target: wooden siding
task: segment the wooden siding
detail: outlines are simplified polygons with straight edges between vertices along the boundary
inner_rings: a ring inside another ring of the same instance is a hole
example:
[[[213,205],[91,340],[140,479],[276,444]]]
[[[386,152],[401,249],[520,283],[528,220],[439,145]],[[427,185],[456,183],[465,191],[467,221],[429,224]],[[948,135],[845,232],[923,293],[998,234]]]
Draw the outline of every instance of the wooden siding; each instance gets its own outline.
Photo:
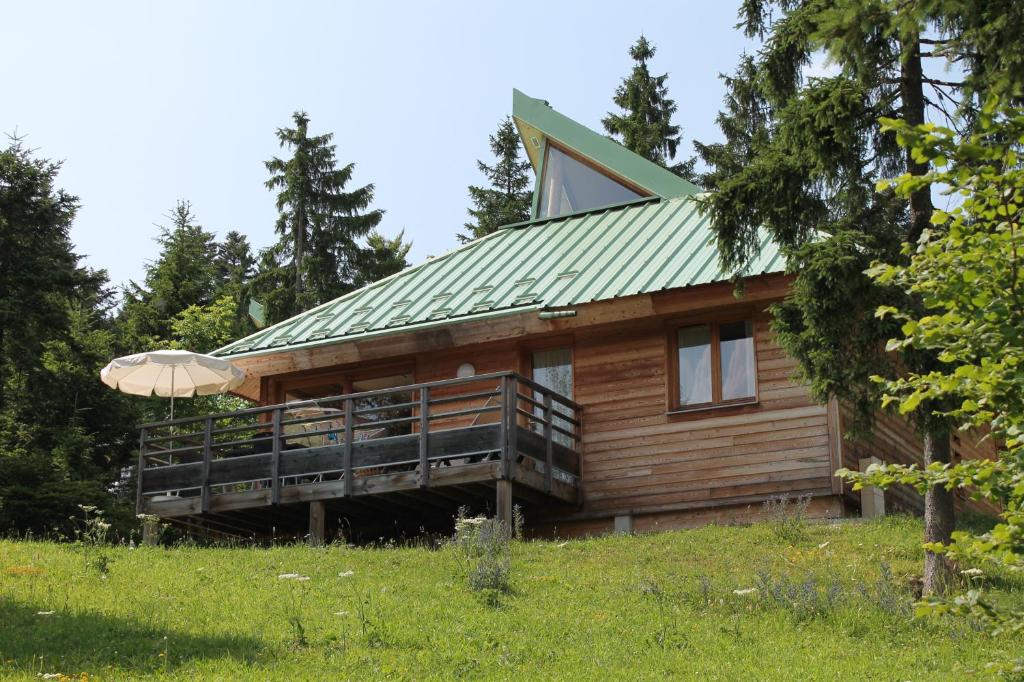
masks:
[[[768,327],[768,317],[761,313],[755,320],[759,397],[757,405],[672,414],[666,414],[666,382],[675,380],[666,373],[668,347],[664,323],[617,333],[578,334],[575,349],[576,400],[584,406],[583,456],[583,516],[627,514],[754,502],[780,493],[829,495],[832,491],[827,408],[813,403],[806,388],[791,381],[796,363],[779,348]]]
[[[922,465],[923,442],[920,436],[906,419],[894,414],[879,411],[875,417],[875,423],[871,434],[843,440],[843,467],[858,471],[860,459],[874,456],[888,463]],[[993,457],[996,452],[990,439],[982,439],[978,432],[956,432],[951,437],[951,452],[953,459]],[[894,486],[885,491],[886,512],[901,511],[922,514],[924,510],[924,498],[909,486]],[[996,513],[996,508],[987,503],[970,500],[962,491],[957,491],[958,507],[985,514]],[[855,493],[847,486],[845,492],[848,500],[855,505],[859,505],[859,493]],[[852,416],[848,408],[843,408],[843,423],[847,422]]]
[[[412,361],[417,383],[450,379],[462,363],[472,363],[478,374],[510,370],[530,376],[529,351],[540,347],[567,346],[573,348],[574,399],[583,406],[582,503],[576,508],[535,509],[531,524],[538,529],[560,528],[584,533],[610,529],[614,515],[634,515],[637,529],[653,528],[660,523],[688,525],[702,519],[754,519],[764,500],[781,494],[817,496],[816,508],[823,514],[839,514],[837,493],[842,490],[832,476],[844,448],[835,430],[838,417],[824,406],[813,402],[806,387],[793,382],[797,363],[779,347],[770,330],[765,306],[783,295],[789,282],[785,278],[765,277],[750,280],[744,302],[734,299],[732,285],[717,285],[578,306],[577,317],[540,323],[523,317],[492,321],[490,330],[455,335],[455,329],[439,331],[429,344],[411,337],[378,340],[372,361]],[[724,317],[754,319],[758,398],[755,404],[721,406],[695,411],[669,413],[670,352],[669,335],[674,325]],[[339,347],[297,356],[282,364],[280,358],[254,358],[250,369],[284,367],[348,358],[349,364],[332,367],[368,366],[369,353]]]

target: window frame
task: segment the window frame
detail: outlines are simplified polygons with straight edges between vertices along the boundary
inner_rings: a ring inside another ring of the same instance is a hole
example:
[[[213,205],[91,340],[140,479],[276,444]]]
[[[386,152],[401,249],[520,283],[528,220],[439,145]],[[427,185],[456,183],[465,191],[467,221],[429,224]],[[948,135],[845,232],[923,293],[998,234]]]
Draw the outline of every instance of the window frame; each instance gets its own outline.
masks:
[[[757,345],[758,340],[757,325],[757,318],[753,313],[674,320],[669,323],[667,333],[667,414],[682,414],[727,408],[754,405],[759,402],[758,362]],[[680,389],[678,332],[682,329],[693,326],[707,326],[710,332],[711,370],[711,386],[712,400],[708,402],[681,405]],[[751,326],[751,337],[753,344],[753,395],[729,400],[722,400],[721,336],[720,332],[721,326],[739,322],[749,322]]]
[[[553,148],[575,161],[631,191],[639,195],[637,200],[653,197],[652,192],[641,187],[634,182],[597,164],[574,150],[550,138],[546,138],[543,150],[541,154],[541,163],[537,174],[533,219],[540,219],[543,192],[548,168],[549,150]],[[574,209],[573,211],[552,216],[548,215],[542,219],[553,220],[580,212],[592,211],[600,206],[587,209]]]

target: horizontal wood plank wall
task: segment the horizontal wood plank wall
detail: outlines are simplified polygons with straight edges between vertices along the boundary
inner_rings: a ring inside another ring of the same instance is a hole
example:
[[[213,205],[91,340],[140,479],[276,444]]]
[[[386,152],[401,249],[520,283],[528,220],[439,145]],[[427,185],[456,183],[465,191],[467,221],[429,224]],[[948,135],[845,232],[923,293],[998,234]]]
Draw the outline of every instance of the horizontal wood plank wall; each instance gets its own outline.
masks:
[[[611,528],[614,515],[644,516],[637,528],[657,525],[656,514],[681,520],[745,518],[766,499],[779,494],[833,496],[827,408],[812,401],[807,388],[792,381],[797,365],[774,341],[766,312],[754,314],[759,403],[683,414],[667,414],[667,377],[668,323],[676,304],[662,314],[594,326],[560,329],[557,336],[573,348],[575,400],[583,405],[583,506],[579,509],[552,508],[549,514],[540,510],[531,522],[550,530],[558,527],[593,532]],[[422,382],[451,378],[462,363],[473,363],[477,374],[511,369],[529,376],[528,350],[549,335],[536,335],[402,356],[415,362],[415,381]],[[834,497],[821,508],[837,509]],[[724,304],[713,309],[718,313],[733,306]]]
[[[875,423],[871,434],[845,440],[843,450],[843,461],[846,468],[857,471],[860,459],[874,456],[886,462],[900,464],[922,464],[922,439],[907,420],[897,415],[879,411],[875,416]],[[959,458],[981,458],[994,456],[994,448],[990,440],[983,440],[978,432],[958,432],[951,435],[951,451],[955,462]],[[924,510],[923,497],[909,486],[894,486],[885,491],[886,511],[904,511],[921,515]],[[996,512],[996,508],[987,503],[970,500],[962,491],[957,492],[958,508],[966,508],[974,512],[992,514]],[[842,407],[843,422],[847,424],[852,417],[850,408]],[[847,490],[847,494],[854,503],[859,503],[859,494]]]
[[[779,348],[768,327],[768,318],[761,314],[755,322],[759,399],[758,405],[677,415],[666,415],[666,381],[675,380],[665,375],[667,346],[664,324],[632,328],[619,334],[577,332],[575,351],[576,400],[584,405],[583,465],[584,517],[623,513],[638,514],[710,506],[748,503],[782,493],[831,495],[832,491],[826,408],[813,402],[806,388],[792,382],[796,362]]]

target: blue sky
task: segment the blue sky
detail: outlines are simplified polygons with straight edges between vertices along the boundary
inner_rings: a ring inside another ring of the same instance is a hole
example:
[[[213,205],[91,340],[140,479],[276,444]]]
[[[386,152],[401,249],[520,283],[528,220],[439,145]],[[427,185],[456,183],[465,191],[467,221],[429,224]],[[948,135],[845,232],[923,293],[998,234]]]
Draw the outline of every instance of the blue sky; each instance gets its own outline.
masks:
[[[738,2],[520,2],[516,3],[334,2],[8,2],[3,6],[0,46],[5,81],[0,101],[0,133],[18,132],[43,157],[66,160],[59,185],[80,197],[82,208],[72,230],[73,241],[91,266],[107,268],[115,285],[141,277],[144,262],[155,257],[157,225],[178,199],[190,200],[201,224],[221,235],[233,228],[245,233],[256,248],[272,243],[275,212],[262,161],[279,153],[274,132],[298,108],[310,113],[313,132],[334,132],[340,161],[357,163],[354,184],[375,183],[375,206],[386,210],[381,230],[390,235],[403,229],[413,244],[413,263],[456,246],[455,234],[466,220],[467,185],[481,182],[474,161],[489,158],[487,137],[510,110],[512,87],[547,100],[565,114],[595,129],[610,107],[613,89],[632,66],[626,49],[642,32],[658,46],[652,69],[670,74],[668,86],[678,105],[687,153],[692,139],[718,140],[714,120],[724,92],[718,73],[731,71],[748,43],[735,27]]]

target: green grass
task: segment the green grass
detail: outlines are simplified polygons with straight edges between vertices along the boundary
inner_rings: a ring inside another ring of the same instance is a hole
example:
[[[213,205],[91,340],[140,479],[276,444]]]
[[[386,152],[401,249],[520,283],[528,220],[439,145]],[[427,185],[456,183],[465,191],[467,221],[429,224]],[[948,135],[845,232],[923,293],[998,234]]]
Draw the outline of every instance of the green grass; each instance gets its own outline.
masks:
[[[36,680],[40,673],[88,674],[89,679],[420,679],[429,678],[570,679],[848,679],[889,680],[986,678],[985,664],[1011,661],[1022,652],[1020,640],[992,637],[964,623],[915,619],[907,610],[911,598],[906,587],[920,571],[921,526],[917,520],[894,517],[877,522],[811,526],[782,540],[777,526],[716,527],[635,537],[619,536],[577,541],[515,543],[511,593],[492,601],[470,591],[455,549],[326,547],[224,548],[91,548],[42,542],[0,541],[0,676]],[[1024,601],[1024,583],[1004,580],[997,584],[1004,600]],[[770,597],[762,579],[789,596]],[[97,566],[100,553],[110,560],[106,577]],[[310,577],[308,581],[281,579],[288,572]],[[757,593],[734,594],[756,586]]]

